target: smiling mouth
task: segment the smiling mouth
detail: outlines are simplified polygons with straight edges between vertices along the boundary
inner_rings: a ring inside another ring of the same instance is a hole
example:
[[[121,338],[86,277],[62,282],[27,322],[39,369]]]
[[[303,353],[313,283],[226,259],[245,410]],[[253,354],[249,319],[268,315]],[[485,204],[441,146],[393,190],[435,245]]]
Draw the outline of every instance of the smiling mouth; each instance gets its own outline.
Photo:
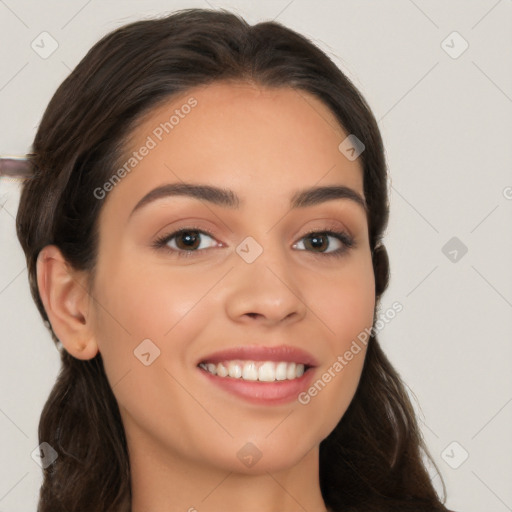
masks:
[[[312,367],[306,364],[284,361],[277,362],[271,361],[231,360],[217,363],[201,362],[198,366],[208,373],[220,377],[224,377],[249,381],[272,382],[277,381],[294,380],[299,378]]]

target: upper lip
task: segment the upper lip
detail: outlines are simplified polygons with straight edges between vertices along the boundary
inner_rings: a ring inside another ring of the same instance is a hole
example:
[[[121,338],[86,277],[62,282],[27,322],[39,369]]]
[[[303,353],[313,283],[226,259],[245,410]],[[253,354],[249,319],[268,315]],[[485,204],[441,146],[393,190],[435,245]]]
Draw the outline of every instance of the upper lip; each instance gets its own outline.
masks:
[[[278,362],[282,361],[289,362],[293,362],[313,367],[319,365],[313,355],[302,349],[287,345],[283,345],[271,347],[259,346],[251,345],[253,346],[243,346],[230,348],[210,354],[202,358],[198,363],[211,363],[216,364],[223,361],[236,360],[263,361],[271,361]]]

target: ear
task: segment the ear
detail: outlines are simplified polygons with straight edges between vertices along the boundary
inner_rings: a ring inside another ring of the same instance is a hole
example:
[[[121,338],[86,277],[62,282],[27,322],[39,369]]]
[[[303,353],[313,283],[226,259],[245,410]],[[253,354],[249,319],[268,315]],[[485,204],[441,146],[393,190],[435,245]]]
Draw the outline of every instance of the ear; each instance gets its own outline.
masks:
[[[69,354],[78,359],[86,360],[94,357],[98,352],[98,346],[92,328],[92,318],[88,317],[88,308],[90,297],[88,292],[84,273],[74,270],[65,259],[56,245],[48,245],[40,251],[37,261],[37,282],[40,295],[51,325],[55,334]]]
[[[388,286],[390,278],[390,271],[388,254],[386,248],[383,244],[379,244],[372,252],[372,257],[375,280],[376,299],[379,299]]]

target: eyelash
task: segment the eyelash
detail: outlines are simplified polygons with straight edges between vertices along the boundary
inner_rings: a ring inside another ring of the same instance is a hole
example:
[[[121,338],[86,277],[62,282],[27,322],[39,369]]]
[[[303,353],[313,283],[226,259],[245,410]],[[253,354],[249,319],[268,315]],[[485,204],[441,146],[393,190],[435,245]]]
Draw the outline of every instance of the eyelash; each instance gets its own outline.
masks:
[[[330,252],[323,252],[309,251],[306,249],[301,249],[302,251],[313,252],[314,256],[324,257],[340,258],[349,250],[356,247],[355,240],[345,232],[329,229],[324,230],[312,230],[304,234],[299,240],[300,241],[312,235],[328,235],[337,238],[341,243],[343,247]],[[199,228],[190,226],[192,227],[183,228],[158,238],[153,242],[152,246],[156,249],[161,249],[172,254],[177,254],[178,257],[193,257],[200,253],[211,248],[204,249],[184,250],[179,250],[171,248],[167,246],[168,242],[182,233],[189,232],[199,233],[208,236],[214,240],[216,239],[212,234]]]

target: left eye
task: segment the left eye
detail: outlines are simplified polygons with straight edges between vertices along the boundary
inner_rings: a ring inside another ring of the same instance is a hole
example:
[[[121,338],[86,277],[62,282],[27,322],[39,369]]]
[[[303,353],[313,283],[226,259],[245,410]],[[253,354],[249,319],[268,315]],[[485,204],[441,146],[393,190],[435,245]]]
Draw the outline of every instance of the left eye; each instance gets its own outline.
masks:
[[[293,246],[294,248],[310,250],[314,252],[327,253],[332,253],[340,252],[345,246],[349,245],[349,242],[343,239],[343,233],[319,232],[314,232],[306,235],[296,244]],[[332,243],[330,239],[335,241],[333,249],[331,247]],[[308,243],[304,243],[305,240]]]

